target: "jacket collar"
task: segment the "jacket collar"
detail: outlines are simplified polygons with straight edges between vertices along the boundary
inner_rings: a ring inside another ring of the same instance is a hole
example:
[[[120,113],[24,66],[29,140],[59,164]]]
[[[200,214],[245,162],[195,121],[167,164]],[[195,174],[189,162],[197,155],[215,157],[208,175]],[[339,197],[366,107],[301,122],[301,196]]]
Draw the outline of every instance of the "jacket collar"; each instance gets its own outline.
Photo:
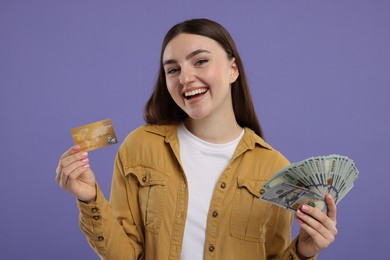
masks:
[[[242,139],[247,145],[249,149],[253,149],[256,145],[256,144],[260,146],[269,150],[270,150],[274,149],[267,143],[251,129],[246,127],[245,128],[245,133]]]
[[[254,133],[254,131],[249,128],[245,127],[245,132],[243,137],[239,145],[238,145],[243,151],[249,149],[253,149],[257,145],[256,144],[264,148],[269,150],[273,150],[273,148],[260,137]],[[152,133],[165,137],[165,141],[168,143],[179,140],[178,139],[177,134],[177,129],[178,125],[177,124],[173,125],[146,125],[146,131]]]
[[[177,126],[179,125],[146,125],[145,128],[147,129],[144,129],[148,132],[165,137],[165,142],[169,143],[170,142],[174,140],[177,140]]]

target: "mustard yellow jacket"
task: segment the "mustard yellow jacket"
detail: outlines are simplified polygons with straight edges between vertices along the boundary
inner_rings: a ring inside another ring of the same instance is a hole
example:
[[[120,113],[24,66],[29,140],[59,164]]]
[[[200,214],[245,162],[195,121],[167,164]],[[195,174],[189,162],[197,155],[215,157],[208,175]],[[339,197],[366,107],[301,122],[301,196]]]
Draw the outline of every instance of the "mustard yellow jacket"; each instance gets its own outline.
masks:
[[[130,133],[119,149],[115,162],[111,189],[110,202],[105,199],[99,187],[96,202],[91,204],[78,202],[80,213],[80,226],[92,247],[101,258],[118,260],[125,259],[142,259],[153,260],[180,259],[182,242],[188,203],[188,188],[185,174],[181,166],[177,126],[167,126],[145,125]],[[206,234],[204,259],[238,260],[255,259],[300,259],[296,256],[295,241],[291,243],[290,235],[292,222],[292,213],[258,199],[262,191],[261,185],[273,174],[290,163],[285,158],[251,130],[246,127],[244,136],[240,141],[229,164],[221,175],[214,189],[208,215]]]

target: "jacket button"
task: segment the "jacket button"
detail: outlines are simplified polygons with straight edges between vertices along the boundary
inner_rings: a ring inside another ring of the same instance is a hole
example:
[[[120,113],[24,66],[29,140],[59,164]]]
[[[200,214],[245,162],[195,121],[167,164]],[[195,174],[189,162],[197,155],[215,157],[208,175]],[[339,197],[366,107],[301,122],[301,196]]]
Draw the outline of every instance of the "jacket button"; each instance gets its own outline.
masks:
[[[99,209],[95,207],[91,209],[92,214],[93,213],[96,213],[98,210]]]
[[[289,256],[289,260],[293,260],[294,258],[290,253]]]
[[[99,236],[98,239],[99,241],[103,241],[104,239],[104,237],[103,236]]]
[[[142,179],[143,182],[146,182],[147,178],[145,175]]]
[[[222,189],[226,188],[226,183],[224,182],[223,181],[220,185],[220,186]]]
[[[93,216],[94,221],[95,220],[99,220],[100,217],[98,216]]]
[[[266,190],[262,189],[259,191],[261,196],[262,195],[266,192],[264,191]]]
[[[209,246],[209,251],[212,252],[215,250],[215,247],[212,245]]]
[[[218,211],[214,211],[212,214],[213,217],[217,217],[218,215]]]

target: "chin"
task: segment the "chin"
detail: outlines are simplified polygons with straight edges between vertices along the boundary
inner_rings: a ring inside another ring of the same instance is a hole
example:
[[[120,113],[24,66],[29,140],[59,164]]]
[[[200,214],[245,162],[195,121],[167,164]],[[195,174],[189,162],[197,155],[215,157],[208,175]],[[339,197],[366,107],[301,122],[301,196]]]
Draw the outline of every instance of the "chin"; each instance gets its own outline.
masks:
[[[189,118],[193,119],[194,120],[200,120],[206,118],[208,114],[206,113],[191,113],[193,114],[188,114]]]
[[[190,110],[185,111],[189,118],[196,120],[200,120],[205,118],[209,116],[211,111],[209,110],[211,109],[205,108],[204,107],[202,108],[195,109],[188,111]]]

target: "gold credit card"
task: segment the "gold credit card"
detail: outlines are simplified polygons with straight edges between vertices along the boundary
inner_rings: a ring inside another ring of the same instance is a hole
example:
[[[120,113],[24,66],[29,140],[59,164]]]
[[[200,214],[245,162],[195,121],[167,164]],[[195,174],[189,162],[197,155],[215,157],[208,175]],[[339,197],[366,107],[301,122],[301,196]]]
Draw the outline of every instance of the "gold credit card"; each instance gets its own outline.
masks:
[[[71,133],[75,143],[79,145],[82,151],[88,151],[96,149],[113,144],[117,144],[117,138],[113,126],[112,119],[108,119],[96,122],[71,129]]]

